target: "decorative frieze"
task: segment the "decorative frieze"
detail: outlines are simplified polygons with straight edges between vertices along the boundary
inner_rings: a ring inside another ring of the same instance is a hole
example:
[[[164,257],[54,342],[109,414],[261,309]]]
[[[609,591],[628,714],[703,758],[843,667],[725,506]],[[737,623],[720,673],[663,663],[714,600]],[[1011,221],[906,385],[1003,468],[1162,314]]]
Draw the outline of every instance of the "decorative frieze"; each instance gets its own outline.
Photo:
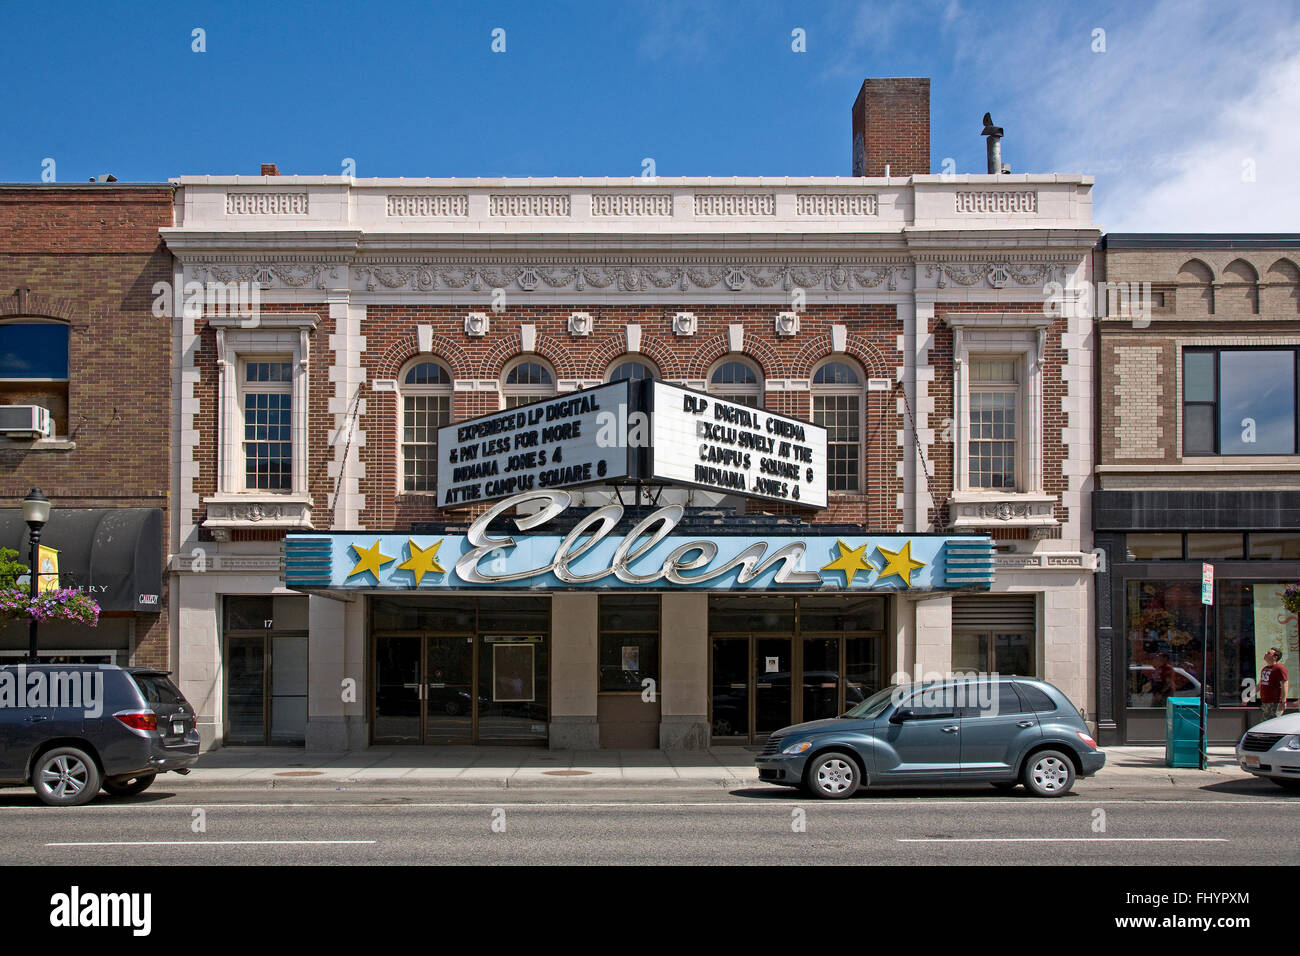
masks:
[[[571,197],[567,194],[548,194],[514,193],[512,194],[491,194],[489,202],[489,215],[494,218],[568,217],[571,213]]]
[[[1063,277],[1065,269],[1065,263],[1047,261],[1025,262],[1012,262],[1005,260],[932,262],[925,265],[926,278],[934,278],[937,288],[946,288],[950,280],[961,286],[971,287],[986,283],[990,288],[1002,289],[1012,282],[1022,286],[1042,286],[1055,277]]]
[[[255,191],[257,192],[226,192],[226,214],[235,216],[258,215],[302,216],[308,214],[308,196],[305,191],[279,192]]]
[[[953,529],[982,529],[1002,527],[1052,527],[1058,524],[1053,512],[1058,499],[1051,495],[1007,493],[982,492],[956,493],[949,498],[949,526]]]
[[[670,193],[656,192],[658,193],[594,193],[592,197],[592,215],[596,217],[639,217],[646,218],[672,216],[672,198]]]
[[[1036,214],[1038,210],[1038,192],[1033,190],[997,190],[987,191],[959,190],[954,193],[955,212],[959,214]]]
[[[709,218],[774,216],[776,211],[775,195],[770,193],[746,193],[721,192],[717,193],[695,193],[694,198],[695,216]]]
[[[219,541],[228,541],[230,530],[267,528],[312,530],[311,517],[312,503],[310,498],[299,496],[274,495],[247,493],[236,495],[220,495],[204,499],[208,514],[202,525]]]
[[[387,199],[387,215],[391,217],[406,218],[462,218],[468,216],[469,207],[467,194],[388,194]]]
[[[878,197],[874,194],[836,193],[820,194],[811,194],[801,193],[797,195],[796,210],[799,216],[815,217],[837,219],[876,216],[878,211]]]

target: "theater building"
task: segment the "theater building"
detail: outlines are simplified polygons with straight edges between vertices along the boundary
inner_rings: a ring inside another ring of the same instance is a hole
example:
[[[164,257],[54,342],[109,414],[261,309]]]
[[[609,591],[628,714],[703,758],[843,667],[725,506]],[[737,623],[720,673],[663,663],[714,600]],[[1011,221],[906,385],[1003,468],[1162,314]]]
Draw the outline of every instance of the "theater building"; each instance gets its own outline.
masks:
[[[839,713],[896,675],[987,669],[1046,677],[1092,716],[1092,319],[1044,313],[1047,284],[1092,281],[1091,178],[1074,175],[930,175],[928,81],[868,80],[855,106],[853,178],[366,179],[308,176],[184,177],[176,181],[177,226],[163,231],[180,284],[258,284],[257,310],[196,309],[178,321],[172,578],[181,688],[202,713],[205,744],[294,742],[329,750],[393,744],[532,742],[558,748],[702,746],[752,742],[782,725]]]
[[[1094,507],[1096,542],[1103,559],[1096,581],[1100,742],[1146,744],[1162,742],[1167,697],[1207,695],[1211,744],[1233,744],[1260,715],[1254,691],[1266,649],[1277,648],[1292,678],[1293,699],[1300,657],[1296,616],[1282,607],[1282,591],[1300,578],[1300,447],[1297,443],[1297,356],[1300,345],[1300,237],[1292,235],[1109,234],[1099,247],[1097,274],[1132,299],[1149,296],[1149,308],[1126,308],[1120,294],[1099,324],[1099,451]],[[1202,571],[1207,563],[1215,572],[1210,606],[1202,604]]]

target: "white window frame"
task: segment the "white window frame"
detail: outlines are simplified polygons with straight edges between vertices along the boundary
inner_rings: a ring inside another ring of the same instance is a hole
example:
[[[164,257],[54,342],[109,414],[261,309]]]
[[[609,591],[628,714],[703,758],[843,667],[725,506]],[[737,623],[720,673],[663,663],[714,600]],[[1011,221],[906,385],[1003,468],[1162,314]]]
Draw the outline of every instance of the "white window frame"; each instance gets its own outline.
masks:
[[[954,332],[953,405],[953,463],[954,489],[950,499],[950,528],[1049,527],[1058,525],[1053,513],[1057,497],[1044,492],[1043,417],[1043,366],[1046,348],[1046,333],[1054,318],[1037,313],[949,313],[943,320]],[[1011,489],[973,487],[970,482],[970,363],[974,358],[1015,359],[1018,363],[1020,398],[1017,407],[1017,488]]]
[[[402,366],[396,379],[396,463],[396,494],[410,496],[436,496],[436,460],[435,465],[435,487],[427,490],[408,490],[405,486],[405,454],[404,445],[405,399],[412,395],[430,395],[444,397],[448,400],[449,415],[448,424],[455,420],[454,402],[455,396],[455,382],[449,365],[429,354],[421,354],[414,357]],[[405,378],[411,370],[421,364],[432,364],[441,368],[448,381],[448,385],[405,385]]]
[[[1007,492],[1020,493],[1026,491],[1027,466],[1024,436],[1026,416],[1024,357],[1017,354],[994,354],[982,353],[970,353],[965,367],[968,375],[966,398],[966,443],[963,450],[966,469],[966,484],[962,490],[1003,493]],[[971,444],[974,440],[971,436],[969,412],[972,404],[970,397],[972,392],[1011,393],[1015,395],[1015,431],[1013,439],[1015,453],[1013,465],[1016,485],[1011,488],[998,488],[972,484],[970,472]],[[1013,363],[1015,381],[1011,383],[997,382],[974,382],[969,373],[970,367],[978,361],[999,361]]]
[[[865,473],[866,469],[865,439],[866,435],[867,376],[860,364],[842,353],[835,353],[818,362],[811,370],[808,378],[809,388],[809,420],[815,420],[815,403],[819,396],[842,396],[849,395],[858,397],[858,449],[857,488],[850,489],[828,489],[828,495],[862,495],[866,493]],[[858,385],[826,384],[817,384],[815,380],[819,370],[831,364],[842,364],[854,370],[858,376]],[[827,478],[829,483],[830,456],[829,450],[832,443],[828,434],[827,447]]]
[[[251,328],[248,316],[212,315],[204,317],[216,334],[218,385],[217,494],[204,500],[209,515],[204,524],[220,540],[226,539],[231,528],[311,528],[310,513],[312,504],[307,485],[310,334],[320,321],[315,314],[260,314]],[[243,386],[244,361],[274,356],[291,362],[292,372],[291,442],[292,450],[291,486],[288,491],[246,488],[243,446]]]
[[[558,394],[556,372],[547,361],[536,355],[524,355],[512,360],[503,370],[500,380],[500,408],[505,409],[511,407],[508,402],[512,397],[521,399],[519,405],[554,397]],[[535,364],[545,371],[550,378],[550,385],[538,384],[510,385],[506,383],[511,372],[525,364]]]
[[[728,353],[711,365],[705,379],[707,392],[727,400],[736,401],[731,396],[741,395],[755,398],[755,407],[763,408],[765,398],[764,377],[761,369],[756,362],[747,356],[740,353]],[[753,384],[724,383],[715,385],[712,377],[728,363],[737,363],[750,369],[757,381]]]

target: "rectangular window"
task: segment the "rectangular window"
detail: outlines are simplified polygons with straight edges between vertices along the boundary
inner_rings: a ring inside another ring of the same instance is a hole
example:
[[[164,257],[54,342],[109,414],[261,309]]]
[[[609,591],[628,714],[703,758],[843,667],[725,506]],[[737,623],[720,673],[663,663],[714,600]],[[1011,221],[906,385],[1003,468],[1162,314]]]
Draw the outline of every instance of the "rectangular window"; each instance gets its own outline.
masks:
[[[245,490],[292,491],[292,363],[280,360],[245,360],[241,394],[244,432]]]
[[[1288,582],[1272,582],[1221,580],[1217,584],[1216,600],[1218,604],[1219,624],[1215,689],[1217,705],[1223,707],[1250,705],[1256,701],[1255,689],[1262,671],[1266,665],[1263,656],[1270,648],[1282,653],[1281,662],[1290,675],[1289,699],[1297,697],[1297,615],[1286,610],[1282,602]]]
[[[451,422],[451,395],[431,394],[409,394],[404,396],[403,419],[403,486],[406,491],[431,491],[435,489],[437,473],[437,428]]]
[[[1244,558],[1244,536],[1240,533],[1188,533],[1187,538],[1187,555],[1189,559],[1205,559],[1240,560]]]
[[[1152,533],[1150,534],[1130,534],[1126,536],[1127,561],[1160,560],[1183,560],[1183,536],[1178,533]]]
[[[990,488],[1014,490],[1017,486],[1018,424],[1019,387],[1016,361],[1012,359],[973,359],[970,363],[969,410],[969,483],[971,488]]]
[[[1126,682],[1127,706],[1135,708],[1163,708],[1169,696],[1199,696],[1202,647],[1205,634],[1200,578],[1181,580],[1127,581],[1127,612],[1128,670]]]
[[[827,429],[828,491],[857,491],[859,487],[860,461],[860,396],[846,394],[814,395],[813,404],[813,423]]]
[[[643,692],[645,679],[659,680],[660,599],[656,596],[603,596],[599,598],[599,620],[600,688],[601,692],[622,691]]]
[[[1183,455],[1288,455],[1296,453],[1297,398],[1296,349],[1190,349],[1183,352]]]
[[[1295,560],[1300,559],[1300,534],[1279,532],[1264,532],[1249,534],[1249,559]]]

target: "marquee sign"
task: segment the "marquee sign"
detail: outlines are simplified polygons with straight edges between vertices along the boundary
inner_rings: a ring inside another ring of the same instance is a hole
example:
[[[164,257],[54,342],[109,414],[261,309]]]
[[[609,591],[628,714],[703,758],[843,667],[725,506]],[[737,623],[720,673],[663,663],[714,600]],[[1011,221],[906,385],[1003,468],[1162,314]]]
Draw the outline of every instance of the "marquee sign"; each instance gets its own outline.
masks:
[[[650,418],[651,478],[671,483],[814,508],[827,507],[826,430],[820,426],[654,380],[651,384]]]
[[[286,538],[285,584],[296,590],[370,590],[435,591],[465,588],[636,589],[917,591],[990,588],[995,558],[990,538],[977,535],[806,535],[690,537],[673,533],[685,513],[680,504],[657,509],[623,535],[612,534],[625,509],[615,503],[588,513],[568,534],[502,535],[488,529],[494,520],[519,505],[541,506],[541,511],[513,519],[522,533],[542,527],[571,504],[571,495],[559,489],[522,494],[495,505],[472,523],[465,534],[427,535],[363,532],[318,533],[290,532]]]
[[[543,489],[602,483],[629,477],[629,456],[625,429],[620,435],[617,423],[627,421],[630,382],[622,381],[443,426],[438,431],[437,499],[439,507],[461,507]]]

